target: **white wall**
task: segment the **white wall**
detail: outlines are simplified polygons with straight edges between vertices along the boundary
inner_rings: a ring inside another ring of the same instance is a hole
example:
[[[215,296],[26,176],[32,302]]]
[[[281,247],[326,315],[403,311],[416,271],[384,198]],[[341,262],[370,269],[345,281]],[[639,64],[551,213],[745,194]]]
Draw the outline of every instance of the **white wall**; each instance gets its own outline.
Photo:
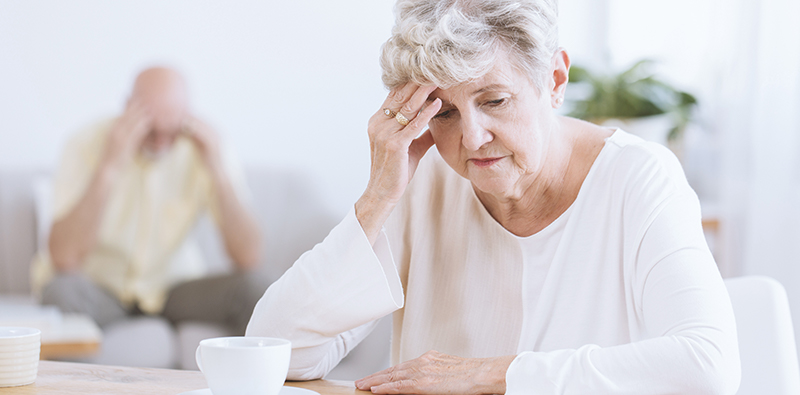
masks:
[[[627,67],[644,57],[655,60],[659,66],[657,70],[662,77],[673,81],[695,91],[702,89],[710,71],[710,63],[714,57],[714,48],[717,43],[712,42],[713,16],[717,11],[713,7],[711,0],[681,0],[659,1],[623,0],[609,0],[609,43],[611,55],[611,61],[615,67]]]
[[[37,0],[24,2],[2,1],[0,21],[0,167],[55,167],[62,143],[73,132],[100,117],[112,115],[121,109],[133,77],[140,68],[153,64],[171,64],[185,73],[191,85],[195,111],[215,126],[230,141],[246,164],[298,168],[314,173],[322,190],[334,191],[332,206],[341,212],[356,199],[365,184],[369,169],[365,122],[382,101],[385,91],[381,84],[377,56],[381,44],[388,35],[393,21],[391,0],[321,1],[168,1]]]
[[[608,35],[610,31],[608,23],[609,0],[569,0],[559,2],[559,25],[560,45],[567,50],[573,63],[588,66],[595,66],[604,67],[610,58]]]
[[[725,48],[727,62],[719,78],[719,97],[716,114],[724,148],[723,167],[723,202],[727,220],[723,229],[726,233],[726,252],[742,274],[768,275],[779,280],[786,288],[794,320],[795,336],[800,339],[800,232],[800,157],[800,28],[795,19],[800,13],[800,3],[795,0],[780,0],[757,2],[746,0],[716,0],[726,8],[727,24],[720,24],[720,32],[725,32],[732,38]]]

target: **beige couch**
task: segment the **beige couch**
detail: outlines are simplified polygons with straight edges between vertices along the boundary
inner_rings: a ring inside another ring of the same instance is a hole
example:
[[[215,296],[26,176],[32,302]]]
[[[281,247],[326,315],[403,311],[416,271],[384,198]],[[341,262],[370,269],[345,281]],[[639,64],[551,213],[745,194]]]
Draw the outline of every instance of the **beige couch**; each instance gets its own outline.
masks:
[[[319,193],[304,174],[256,168],[247,169],[247,178],[253,193],[255,214],[262,230],[265,255],[258,276],[263,276],[267,283],[276,279],[304,252],[320,241],[339,220],[325,205]],[[45,242],[49,225],[49,172],[45,170],[22,170],[0,171],[0,295],[30,295],[28,275],[30,261],[38,246]],[[87,362],[135,366],[194,368],[194,350],[202,338],[226,335],[225,329],[202,323],[184,323],[175,329],[161,318],[141,317],[110,326],[104,330],[103,346],[99,355]],[[342,379],[355,379],[388,366],[390,319],[386,318],[370,336],[346,358],[328,377]],[[212,271],[229,271],[229,264],[215,230],[207,218],[199,222],[192,236],[199,238]]]

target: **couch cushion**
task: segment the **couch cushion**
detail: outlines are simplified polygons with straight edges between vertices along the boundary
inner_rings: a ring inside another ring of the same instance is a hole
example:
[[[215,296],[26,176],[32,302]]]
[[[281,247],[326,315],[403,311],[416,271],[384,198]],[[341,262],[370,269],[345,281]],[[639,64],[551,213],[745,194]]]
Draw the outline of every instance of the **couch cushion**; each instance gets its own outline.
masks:
[[[47,173],[46,171],[33,169],[0,171],[0,294],[30,294],[29,273],[29,264],[36,250],[36,235],[33,180]]]
[[[145,317],[132,317],[109,325],[103,328],[103,339],[100,353],[86,362],[106,365],[163,368],[175,368],[177,363],[177,339],[170,323],[163,318],[143,316]]]

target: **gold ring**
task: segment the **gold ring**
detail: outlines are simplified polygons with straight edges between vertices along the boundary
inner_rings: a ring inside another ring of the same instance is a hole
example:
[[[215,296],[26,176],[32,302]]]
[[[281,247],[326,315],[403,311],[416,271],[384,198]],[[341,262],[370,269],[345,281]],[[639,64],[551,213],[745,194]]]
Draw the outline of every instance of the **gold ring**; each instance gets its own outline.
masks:
[[[386,116],[390,118],[394,118],[395,117],[397,113],[396,113],[388,108],[384,108],[383,111]]]
[[[400,125],[404,126],[408,125],[409,121],[404,115],[399,112],[395,115],[395,118]]]

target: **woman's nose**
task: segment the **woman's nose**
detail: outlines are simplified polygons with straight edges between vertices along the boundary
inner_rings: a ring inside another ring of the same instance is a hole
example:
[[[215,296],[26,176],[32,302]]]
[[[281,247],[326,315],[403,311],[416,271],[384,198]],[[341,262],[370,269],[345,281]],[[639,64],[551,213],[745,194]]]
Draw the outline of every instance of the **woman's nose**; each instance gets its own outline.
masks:
[[[469,116],[462,116],[462,145],[470,151],[476,151],[493,140],[494,135],[478,121],[475,117]]]

